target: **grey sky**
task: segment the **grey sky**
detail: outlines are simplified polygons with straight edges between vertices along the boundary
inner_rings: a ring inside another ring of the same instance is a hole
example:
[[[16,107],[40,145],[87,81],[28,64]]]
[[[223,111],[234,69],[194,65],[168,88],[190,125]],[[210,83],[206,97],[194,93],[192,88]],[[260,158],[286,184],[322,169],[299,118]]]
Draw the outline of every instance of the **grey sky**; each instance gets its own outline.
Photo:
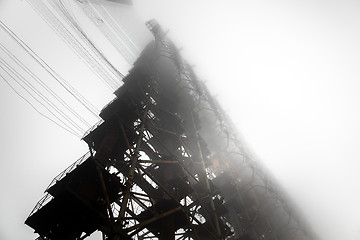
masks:
[[[195,68],[200,77],[204,79],[232,118],[250,148],[289,192],[308,218],[314,229],[324,240],[360,240],[360,224],[358,220],[360,213],[360,162],[360,45],[360,4],[356,1],[216,1],[135,0],[134,5],[144,20],[156,17],[165,28],[170,28],[169,34],[182,49],[182,53]],[[0,239],[18,239],[35,238],[31,229],[25,226],[23,222],[53,177],[87,151],[85,144],[39,115],[21,99],[0,79],[1,138],[2,164],[0,171],[0,182],[3,196],[0,201],[2,215],[0,219]],[[72,82],[100,108],[112,97],[111,92],[102,86],[96,78],[36,15],[25,1],[1,0],[0,5],[0,20],[4,21],[59,71],[67,80]],[[15,46],[1,33],[0,42],[17,51]],[[129,66],[122,64],[122,70],[125,74]],[[24,54],[24,61],[30,61]]]

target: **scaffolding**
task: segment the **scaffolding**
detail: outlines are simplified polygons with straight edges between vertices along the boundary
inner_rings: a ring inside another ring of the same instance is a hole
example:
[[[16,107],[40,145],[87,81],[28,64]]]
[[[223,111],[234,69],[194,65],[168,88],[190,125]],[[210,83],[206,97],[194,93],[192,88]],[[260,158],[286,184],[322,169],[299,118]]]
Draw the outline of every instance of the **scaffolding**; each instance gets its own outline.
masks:
[[[156,21],[152,20],[146,23],[156,39],[145,48],[129,73],[123,80],[123,85],[115,91],[116,98],[103,108],[99,116],[103,119],[86,133],[82,139],[89,145],[90,152],[56,177],[46,191],[47,195],[39,202],[26,221],[43,239],[84,239],[98,229],[103,233],[103,239],[204,239],[271,240],[310,240],[315,238],[311,230],[301,218],[299,213],[260,165],[246,151],[233,125],[218,103],[210,94],[204,83],[197,78],[192,68],[181,57],[176,47],[169,39]]]

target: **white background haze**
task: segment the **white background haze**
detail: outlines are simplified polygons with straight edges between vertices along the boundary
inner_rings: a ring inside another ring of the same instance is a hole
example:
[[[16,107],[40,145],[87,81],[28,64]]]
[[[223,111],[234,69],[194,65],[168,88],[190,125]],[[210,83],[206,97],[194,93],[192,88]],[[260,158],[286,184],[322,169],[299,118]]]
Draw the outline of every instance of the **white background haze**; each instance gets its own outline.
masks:
[[[169,29],[169,35],[181,49],[182,55],[193,65],[200,78],[206,81],[210,89],[231,117],[248,146],[289,193],[303,212],[318,235],[325,240],[360,240],[360,35],[360,2],[343,0],[332,1],[308,0],[301,1],[179,0],[134,0],[134,7],[144,21],[155,17],[165,29]],[[35,239],[32,229],[22,224],[53,177],[87,151],[86,144],[37,114],[0,79],[0,145],[1,153],[0,182],[1,196],[0,239]],[[113,97],[110,91],[104,88],[31,8],[26,1],[14,0],[0,0],[0,19],[19,35],[51,64],[55,66],[65,79],[87,93],[93,103],[100,108]],[[10,39],[1,31],[0,43],[12,46]],[[125,74],[130,66],[126,66],[121,70]]]

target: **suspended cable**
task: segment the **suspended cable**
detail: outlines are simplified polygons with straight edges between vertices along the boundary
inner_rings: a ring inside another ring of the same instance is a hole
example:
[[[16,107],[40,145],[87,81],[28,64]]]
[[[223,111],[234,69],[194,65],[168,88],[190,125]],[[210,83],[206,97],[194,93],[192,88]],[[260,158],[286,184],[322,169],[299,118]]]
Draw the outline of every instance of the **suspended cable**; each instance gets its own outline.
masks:
[[[74,15],[72,15],[66,7],[61,0],[54,1],[52,0],[48,0],[48,1],[53,7],[63,18],[70,26],[79,37],[83,40],[85,44],[87,44],[92,51],[104,65],[108,67],[109,71],[113,74],[115,78],[111,78],[112,82],[111,85],[116,88],[120,85],[118,80],[123,78],[124,77],[111,63],[104,55],[95,45],[81,27],[78,22]]]
[[[105,70],[101,68],[89,53],[82,45],[78,40],[73,37],[73,36],[45,4],[41,1],[31,0],[27,0],[30,5],[49,26],[55,30],[55,32],[74,52],[86,65],[91,71],[103,81],[105,85],[109,87],[110,91],[114,89],[108,83],[108,75]]]
[[[0,25],[11,37],[18,44],[37,62],[68,92],[78,101],[88,110],[90,111],[90,113],[98,119],[100,119],[98,115],[96,114],[100,111],[78,92],[64,79],[58,74],[40,57],[25,43],[13,32],[1,21],[0,20]]]
[[[140,53],[140,49],[137,46],[123,29],[118,23],[111,15],[101,2],[97,1],[97,4],[92,4],[90,1],[89,4],[94,7],[95,7],[98,12],[103,19],[114,29],[115,35],[116,33],[131,50],[135,56],[135,57]]]
[[[41,105],[47,110],[48,110],[51,115],[52,115],[59,121],[67,127],[62,126],[54,120],[42,113],[28,100],[13,88],[10,84],[6,79],[6,78],[1,75],[0,75],[11,88],[23,99],[29,104],[30,104],[32,108],[33,108],[40,114],[56,124],[62,128],[66,130],[74,135],[78,137],[81,137],[81,135],[75,131],[60,119],[50,110],[42,103],[37,100],[17,79],[13,76],[1,65],[0,64],[0,68],[9,76],[21,87],[36,101]]]
[[[48,1],[61,17],[64,19],[83,42],[81,43],[68,31],[64,24],[56,18],[49,8],[48,9],[44,3],[42,7],[50,14],[47,14],[50,22],[52,18],[58,26],[58,32],[60,28],[66,34],[67,38],[63,38],[64,34],[58,35],[65,41],[71,41],[76,44],[72,44],[72,46],[76,46],[74,50],[79,51],[83,51],[79,53],[81,53],[88,64],[94,68],[95,72],[111,90],[116,89],[116,82],[119,82],[119,77],[120,79],[124,76],[118,72],[120,75],[115,74],[115,76],[111,76],[108,72],[98,61],[103,59],[101,55],[103,56],[95,46],[90,44],[86,39],[83,34],[80,33],[78,28],[66,17],[63,9],[54,1]],[[89,53],[88,49],[84,48],[83,44],[88,45],[86,46],[98,57],[96,58],[91,54]],[[104,66],[107,64],[103,62]]]
[[[75,129],[81,133],[85,132],[84,131],[78,124],[71,119],[60,109],[54,104],[45,96],[39,91],[28,81],[20,74],[13,68],[1,58],[0,59],[0,63],[2,63],[3,67],[0,67],[10,76],[12,75],[8,72],[10,71],[20,82],[18,81],[13,78],[16,82],[20,85],[40,104],[44,107],[55,117],[65,125],[69,128],[72,128],[69,125],[56,115],[57,114],[67,121],[70,125],[72,125],[74,130]],[[28,89],[27,90],[25,86],[20,83],[21,82],[26,85]],[[37,98],[29,91],[31,91],[39,98]],[[9,71],[5,70],[6,67]],[[48,105],[49,107],[45,106]],[[56,113],[52,112],[55,111]]]
[[[39,114],[52,122],[61,128],[65,130],[73,135],[77,137],[82,137],[78,134],[77,134],[62,126],[58,123],[38,110],[32,103],[25,98],[7,81],[5,77],[3,77],[0,73],[0,76],[11,89],[21,98],[26,102]]]
[[[63,15],[72,26],[75,31],[84,41],[84,42],[88,44],[93,51],[96,56],[102,61],[105,66],[107,66],[112,73],[116,78],[116,79],[112,78],[116,88],[117,86],[118,88],[118,80],[123,78],[125,76],[119,72],[105,56],[99,49],[100,48],[96,47],[93,41],[91,41],[87,34],[84,31],[79,24],[79,23],[73,14],[72,15],[61,0],[58,0],[56,6],[60,9],[63,14]],[[52,2],[54,1],[48,0],[48,1]]]
[[[40,16],[49,26],[53,28],[58,36],[79,56],[81,60],[83,60],[93,73],[99,77],[112,91],[116,89],[111,82],[112,77],[110,76],[108,71],[103,68],[103,67],[85,47],[80,43],[78,39],[73,36],[70,32],[64,25],[52,12],[42,1],[30,0],[26,0],[30,5]]]
[[[2,49],[12,60],[18,64],[18,66],[31,76],[35,81],[39,84],[52,96],[64,107],[70,112],[85,125],[89,128],[91,125],[74,110],[64,101],[53,91],[38,77],[28,68],[17,58],[4,46],[0,43],[0,49]]]
[[[115,35],[113,30],[106,25],[104,21],[99,15],[97,11],[93,9],[89,2],[85,1],[76,1],[76,2],[83,10],[86,15],[94,24],[104,35],[108,40],[115,48],[124,58],[131,66],[133,64],[136,58],[136,54],[132,53],[129,49],[126,43],[124,42]]]
[[[101,3],[94,4],[90,2],[89,3],[91,7],[95,10],[104,22],[105,24],[109,26],[110,33],[117,39],[120,40],[120,41],[127,51],[131,58],[136,59],[137,55],[141,52],[139,50],[123,30],[116,22],[108,12],[102,5]]]

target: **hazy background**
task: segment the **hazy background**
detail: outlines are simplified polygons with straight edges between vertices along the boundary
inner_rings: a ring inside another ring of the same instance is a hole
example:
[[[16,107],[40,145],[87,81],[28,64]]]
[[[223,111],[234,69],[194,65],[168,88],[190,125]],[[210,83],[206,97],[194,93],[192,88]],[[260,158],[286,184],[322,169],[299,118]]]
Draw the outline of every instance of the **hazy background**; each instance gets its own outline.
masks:
[[[360,123],[360,1],[277,1],[149,0],[134,0],[134,7],[144,20],[155,18],[169,31],[169,35],[181,49],[182,55],[195,65],[195,70],[201,78],[207,81],[208,86],[234,121],[249,147],[268,168],[301,208],[316,232],[325,240],[360,240],[360,234]],[[0,78],[0,147],[2,154],[0,172],[0,182],[1,196],[0,239],[35,239],[32,229],[22,224],[53,177],[87,151],[86,144],[40,116],[21,99]],[[100,84],[97,80],[28,5],[26,1],[10,0],[0,0],[0,19],[16,32],[63,75],[66,79],[88,95],[92,102],[100,108],[112,98],[111,92]],[[1,32],[0,42],[17,51],[10,39]],[[124,73],[131,67],[124,64],[118,68]]]

